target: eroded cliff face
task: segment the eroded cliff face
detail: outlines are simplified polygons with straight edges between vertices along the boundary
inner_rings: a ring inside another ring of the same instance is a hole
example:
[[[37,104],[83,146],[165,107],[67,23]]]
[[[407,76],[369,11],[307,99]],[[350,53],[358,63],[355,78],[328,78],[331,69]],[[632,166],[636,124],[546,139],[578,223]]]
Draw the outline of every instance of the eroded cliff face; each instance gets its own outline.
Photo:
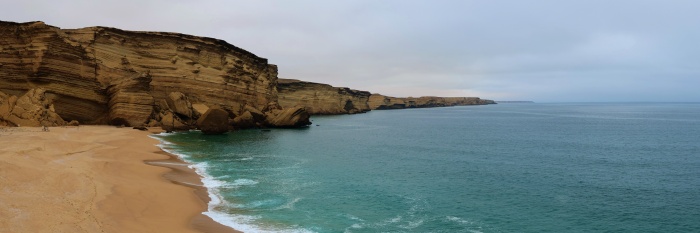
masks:
[[[416,98],[412,97],[405,98],[386,96],[378,94],[341,87],[336,87],[326,84],[316,83],[290,79],[278,79],[277,89],[278,91],[278,99],[280,106],[287,108],[298,107],[304,107],[310,114],[319,115],[350,114],[366,112],[372,110],[441,107],[454,106],[475,105],[496,104],[491,100],[487,100],[476,97],[445,97],[425,96]]]
[[[426,96],[415,98],[411,97],[401,98],[386,96],[378,94],[373,94],[369,97],[369,101],[368,103],[371,109],[381,110],[388,109],[422,108],[455,106],[478,105],[495,104],[495,101],[482,99],[476,97],[444,97]]]
[[[286,108],[297,107],[304,107],[309,114],[320,115],[349,114],[362,113],[370,110],[368,103],[371,93],[342,87],[336,87],[326,84],[308,82],[291,79],[278,79],[277,89],[278,91],[278,101],[281,106]]]
[[[277,67],[268,63],[265,59],[220,40],[174,33],[154,32],[136,32],[104,27],[94,27],[78,29],[62,29],[39,22],[17,23],[0,21],[0,91],[9,96],[24,96],[29,90],[41,88],[47,102],[64,121],[75,120],[87,124],[161,125],[165,122],[185,128],[193,125],[201,114],[191,106],[218,107],[228,112],[231,119],[252,110],[266,113],[279,107],[277,103]],[[254,125],[264,124],[264,120],[258,120]]]

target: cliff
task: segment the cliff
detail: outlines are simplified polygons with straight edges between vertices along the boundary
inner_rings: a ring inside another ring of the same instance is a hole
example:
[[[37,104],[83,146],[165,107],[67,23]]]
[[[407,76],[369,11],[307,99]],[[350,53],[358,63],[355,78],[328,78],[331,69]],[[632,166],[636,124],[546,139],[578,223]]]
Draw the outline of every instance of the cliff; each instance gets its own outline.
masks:
[[[439,107],[474,105],[478,105],[495,104],[495,102],[491,100],[487,100],[476,97],[442,97],[426,96],[415,98],[411,97],[401,98],[386,96],[378,94],[372,94],[369,98],[368,104],[371,109],[381,110],[388,109],[420,108]]]
[[[477,105],[496,104],[491,100],[487,100],[476,97],[444,97],[426,96],[415,98],[411,97],[403,98],[386,96],[379,94],[373,94],[369,92],[356,90],[343,87],[336,87],[326,84],[308,82],[292,79],[278,79],[277,87],[278,93],[278,102],[283,107],[304,107],[310,114],[319,115],[350,114],[363,113],[372,110],[441,107],[454,106]]]
[[[260,112],[263,117],[255,119],[246,126],[278,126],[273,122],[283,122],[274,113],[282,110],[277,102],[277,67],[249,52],[217,39],[165,32],[137,32],[105,27],[93,27],[77,29],[62,29],[39,22],[17,23],[0,21],[0,112],[0,124],[19,125],[18,119],[8,117],[16,114],[14,101],[32,93],[28,98],[36,100],[32,111],[55,124],[75,120],[85,124],[107,124],[136,126],[147,124],[151,126],[160,125],[175,129],[185,129],[194,127],[196,120],[210,108],[221,108],[227,112],[232,123],[234,118],[250,112]],[[294,125],[308,125],[308,118],[303,120],[304,112],[294,111],[299,122],[285,122]],[[44,124],[40,121],[21,121],[29,126]],[[24,119],[34,117],[25,114]]]
[[[343,87],[336,87],[326,84],[308,82],[291,79],[278,79],[277,89],[278,91],[278,102],[283,107],[291,107],[300,106],[305,108],[310,114],[319,115],[348,114],[362,113],[370,110],[368,103],[371,92],[355,90]]]

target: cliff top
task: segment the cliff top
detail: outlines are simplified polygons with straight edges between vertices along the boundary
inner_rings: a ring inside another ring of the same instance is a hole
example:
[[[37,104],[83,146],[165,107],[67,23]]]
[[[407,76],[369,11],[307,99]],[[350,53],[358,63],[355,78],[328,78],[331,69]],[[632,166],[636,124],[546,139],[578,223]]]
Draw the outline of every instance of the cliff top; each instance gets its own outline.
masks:
[[[364,92],[371,93],[367,91],[365,91],[352,89],[348,87],[336,87],[329,84],[312,82],[307,81],[303,81],[295,79],[288,79],[278,78],[277,80],[278,86],[279,84],[286,85],[293,85],[297,84],[302,85],[319,85],[326,86],[332,88],[347,89],[345,90],[360,92]]]
[[[34,27],[45,27],[63,30],[72,31],[91,30],[97,32],[118,32],[124,34],[132,34],[135,36],[155,36],[170,37],[200,42],[213,45],[221,48],[230,52],[236,53],[249,58],[262,62],[267,63],[267,59],[258,56],[251,52],[233,45],[223,40],[209,37],[204,37],[172,32],[142,31],[133,31],[120,29],[111,27],[99,26],[88,27],[73,29],[63,29],[59,27],[46,24],[42,21],[33,21],[21,23],[8,21],[4,21],[0,20],[0,27],[15,26],[24,26],[29,28]]]

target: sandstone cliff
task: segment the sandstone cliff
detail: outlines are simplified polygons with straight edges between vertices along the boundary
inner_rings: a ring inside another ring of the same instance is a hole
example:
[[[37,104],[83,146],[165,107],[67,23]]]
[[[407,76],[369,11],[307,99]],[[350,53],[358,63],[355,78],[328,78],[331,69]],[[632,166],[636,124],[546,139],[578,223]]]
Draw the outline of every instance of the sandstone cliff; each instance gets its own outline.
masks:
[[[289,108],[298,106],[303,107],[311,114],[318,115],[349,114],[362,113],[370,110],[368,103],[371,92],[355,90],[343,87],[336,87],[326,84],[308,82],[291,79],[278,79],[277,89],[278,91],[278,101],[281,107]]]
[[[259,112],[263,116],[277,117],[270,115],[273,109],[277,110],[277,67],[266,60],[221,40],[174,33],[156,32],[137,32],[105,27],[93,27],[77,29],[62,29],[39,22],[17,23],[0,21],[0,90],[5,98],[25,96],[32,90],[41,90],[41,105],[45,114],[53,112],[65,121],[76,120],[84,124],[165,125],[177,126],[183,129],[193,127],[198,117],[205,112],[198,111],[192,106],[215,107],[225,110],[231,119],[251,112]],[[254,119],[253,126],[265,125],[265,119]],[[1,118],[0,122],[13,122],[12,118]]]
[[[362,113],[373,110],[439,107],[473,105],[496,104],[491,100],[487,100],[476,97],[441,97],[427,96],[415,98],[411,97],[405,98],[393,97],[341,87],[333,87],[332,85],[289,79],[278,79],[277,89],[278,91],[278,99],[280,106],[287,108],[298,107],[302,107],[306,109],[308,113],[316,115],[351,114],[358,113]]]
[[[439,107],[473,105],[478,105],[495,104],[495,102],[491,100],[487,100],[476,97],[442,97],[426,96],[415,98],[411,97],[401,98],[386,96],[378,94],[373,94],[369,97],[369,101],[368,103],[371,109],[375,109],[379,110],[390,109],[419,108]]]

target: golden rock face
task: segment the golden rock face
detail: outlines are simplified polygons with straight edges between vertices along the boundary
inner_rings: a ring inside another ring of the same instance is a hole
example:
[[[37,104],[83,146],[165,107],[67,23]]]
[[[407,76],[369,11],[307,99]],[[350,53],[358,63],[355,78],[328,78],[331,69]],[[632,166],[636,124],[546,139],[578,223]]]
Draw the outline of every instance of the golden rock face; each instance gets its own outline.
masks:
[[[440,107],[470,105],[494,104],[494,101],[481,99],[477,97],[437,97],[433,96],[413,97],[394,97],[375,94],[365,91],[361,91],[343,87],[334,87],[327,84],[308,82],[292,79],[278,79],[277,89],[279,105],[285,108],[302,107],[311,114],[318,115],[352,114],[357,113],[363,113],[372,110],[394,109],[417,108]]]
[[[104,27],[93,27],[77,29],[62,29],[39,22],[17,23],[0,21],[0,91],[9,96],[22,96],[31,89],[42,88],[49,103],[53,105],[55,112],[66,121],[76,120],[86,124],[105,124],[116,122],[132,125],[146,124],[150,121],[161,121],[160,117],[175,111],[174,117],[184,122],[194,120],[183,118],[192,117],[188,109],[182,109],[182,101],[173,109],[169,107],[168,100],[172,104],[171,94],[175,93],[195,105],[217,106],[238,116],[246,107],[265,112],[271,103],[276,103],[277,97],[276,85],[277,67],[268,63],[265,59],[220,40],[174,33],[152,32],[136,32]]]
[[[298,106],[303,107],[311,114],[320,115],[349,114],[360,113],[365,112],[370,110],[368,103],[371,93],[364,91],[360,91],[342,87],[336,87],[326,84],[307,82],[290,79],[279,79],[277,84],[278,94],[278,101],[281,107],[289,108]]]
[[[495,104],[495,102],[491,100],[487,100],[476,97],[444,97],[426,96],[414,98],[415,97],[409,97],[403,98],[386,96],[379,94],[372,94],[369,98],[368,104],[371,109],[393,109],[416,108],[444,107],[453,106],[476,105]]]

